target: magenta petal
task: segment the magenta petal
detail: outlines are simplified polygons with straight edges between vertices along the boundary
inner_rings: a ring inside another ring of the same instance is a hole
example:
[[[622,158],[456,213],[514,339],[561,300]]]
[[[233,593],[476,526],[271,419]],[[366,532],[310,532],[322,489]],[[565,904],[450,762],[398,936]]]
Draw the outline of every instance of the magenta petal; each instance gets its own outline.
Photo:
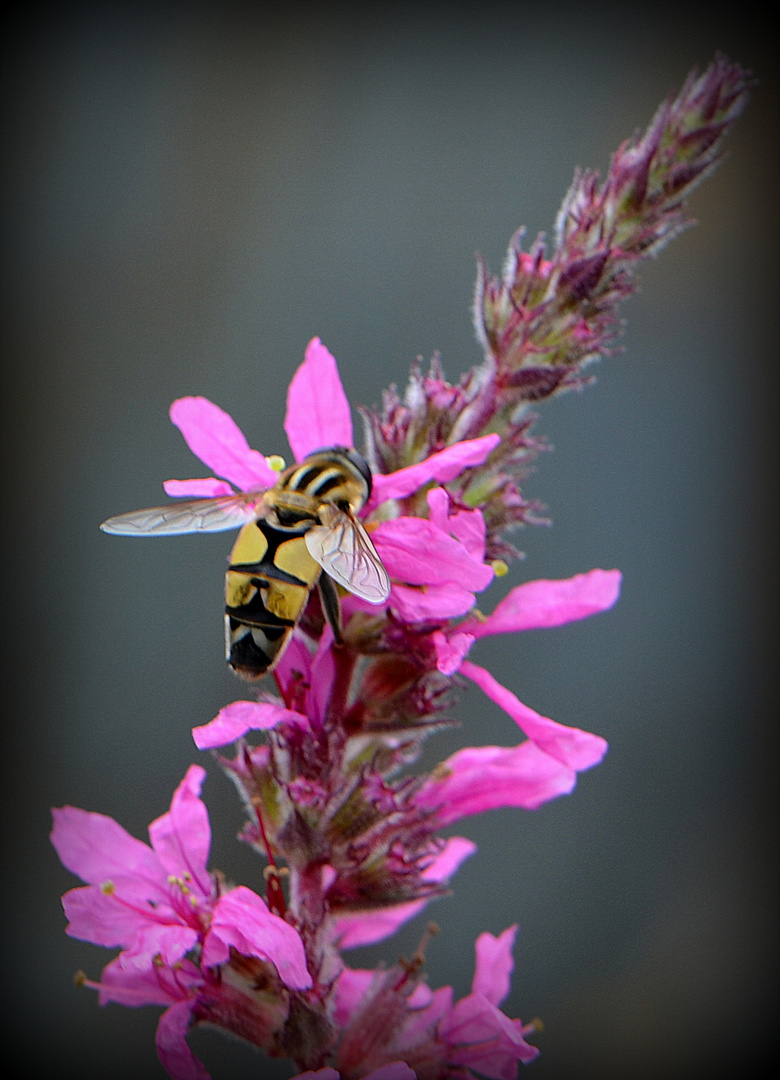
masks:
[[[230,416],[216,405],[204,397],[186,397],[174,401],[170,409],[170,419],[181,431],[187,444],[194,454],[219,476],[224,477],[245,492],[272,487],[278,478],[262,454],[250,448],[243,434]]]
[[[201,766],[192,764],[174,793],[169,811],[150,824],[149,831],[151,842],[167,874],[190,880],[190,887],[196,886],[202,897],[210,896],[211,886],[207,866],[211,837],[208,815],[205,805],[200,798],[200,791],[206,772]]]
[[[284,720],[308,725],[307,718],[296,712],[271,703],[246,701],[235,701],[221,710],[210,723],[193,729],[192,733],[196,746],[202,750],[220,747],[235,741],[251,730],[269,730]]]
[[[173,1080],[210,1080],[210,1076],[201,1062],[190,1049],[186,1041],[186,1035],[192,1023],[192,1004],[188,1001],[182,1001],[166,1010],[159,1019],[156,1034],[156,1047],[160,1061]]]
[[[375,943],[388,937],[425,907],[428,901],[421,899],[363,914],[351,914],[338,917],[335,924],[340,948],[350,948]],[[476,845],[470,840],[460,837],[450,837],[443,849],[425,871],[425,881],[441,883],[449,879],[456,871],[462,862],[476,851]]]
[[[287,408],[284,427],[296,460],[300,461],[314,451],[334,445],[353,447],[353,433],[350,407],[340,379],[335,359],[318,338],[313,338],[307,347],[304,361],[296,371],[288,389]]]
[[[386,475],[374,475],[373,488],[368,508],[372,508],[387,500],[403,498],[413,493],[430,481],[445,483],[455,478],[467,468],[483,463],[500,440],[499,434],[490,434],[479,438],[458,443],[431,456],[424,461]]]
[[[480,934],[475,942],[476,960],[475,973],[472,985],[472,993],[481,994],[494,1005],[498,1006],[508,996],[511,986],[511,977],[514,967],[512,951],[518,928],[515,923],[497,937],[487,932]]]
[[[64,866],[90,884],[98,885],[107,880],[123,876],[137,876],[157,886],[165,878],[157,855],[145,844],[131,836],[124,828],[108,816],[67,806],[52,811],[54,824],[50,839]]]
[[[473,1067],[480,1073],[495,1080],[517,1080],[517,1061],[529,1061],[538,1056],[539,1050],[524,1041],[521,1024],[510,1019],[481,994],[472,994],[457,1002],[449,1015],[439,1025],[439,1036],[452,1045],[450,1060],[454,1063]]]
[[[99,1001],[102,1006],[110,1001],[132,1007],[150,1004],[167,1005],[186,999],[189,995],[189,990],[202,982],[201,972],[189,961],[184,960],[177,963],[175,970],[160,964],[151,965],[142,971],[122,966],[118,957],[104,968],[98,988],[100,993]]]
[[[137,896],[126,888],[127,882],[119,878],[119,894],[110,890],[105,892],[98,886],[86,886],[69,890],[62,898],[63,909],[69,921],[66,932],[69,936],[106,947],[129,946],[147,928],[155,916],[149,904],[149,891],[139,889]],[[155,901],[162,894],[154,895]]]
[[[446,675],[452,675],[459,667],[462,661],[469,651],[475,639],[473,634],[457,631],[448,637],[441,631],[435,631],[432,638],[437,660],[437,666],[439,671]]]
[[[211,926],[204,943],[202,961],[203,966],[214,966],[225,962],[229,957],[229,947],[233,947],[243,954],[267,960],[275,965],[282,980],[292,989],[306,989],[312,985],[312,979],[307,969],[303,943],[297,931],[281,918],[271,913],[262,899],[245,886],[239,886],[220,897],[214,909]]]
[[[234,495],[234,488],[225,481],[211,477],[201,479],[179,480],[173,479],[165,481],[163,485],[165,492],[172,497],[197,498],[209,498]]]
[[[340,1027],[346,1027],[354,1012],[358,1009],[377,974],[374,969],[354,969],[344,966],[340,972],[335,987],[335,996],[334,1020]]]
[[[121,965],[130,969],[145,970],[154,965],[155,957],[160,957],[165,964],[172,965],[179,961],[197,945],[199,936],[196,930],[180,923],[158,924],[148,920],[146,925],[127,949],[122,952],[119,958]]]
[[[482,562],[475,560],[464,545],[437,527],[435,523],[426,519],[403,516],[379,524],[371,536],[389,575],[398,581],[411,585],[455,584],[471,591],[481,591],[489,585],[493,578],[493,569]]]
[[[402,621],[410,623],[453,618],[466,614],[473,608],[475,600],[474,593],[455,584],[448,584],[417,588],[398,585],[393,585],[388,603]],[[367,603],[359,601],[360,610],[372,611]]]
[[[499,603],[494,612],[483,621],[470,623],[468,629],[476,638],[487,635],[558,626],[587,617],[610,608],[618,598],[621,580],[620,571],[595,569],[589,572],[562,580],[540,580],[528,582],[516,587]]]
[[[438,767],[415,798],[418,806],[435,812],[437,825],[443,827],[467,816],[493,809],[510,806],[532,809],[553,798],[570,792],[576,784],[576,772],[542,751],[531,740],[514,747],[487,746],[461,749]]]
[[[569,767],[579,771],[591,767],[600,762],[609,746],[603,738],[576,728],[566,726],[542,716],[521,702],[513,693],[503,686],[486,670],[465,659],[460,666],[460,672],[473,680],[490,698],[510,715],[529,738],[547,754]]]

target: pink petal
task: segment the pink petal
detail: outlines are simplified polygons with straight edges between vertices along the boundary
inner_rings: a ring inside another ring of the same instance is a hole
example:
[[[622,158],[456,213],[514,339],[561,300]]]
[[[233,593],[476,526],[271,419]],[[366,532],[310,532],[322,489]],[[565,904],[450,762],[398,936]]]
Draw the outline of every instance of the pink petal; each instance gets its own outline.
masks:
[[[159,1005],[168,1005],[188,998],[190,989],[202,983],[202,975],[191,961],[184,960],[177,963],[175,971],[170,968],[159,964],[153,965],[142,971],[121,966],[119,957],[104,968],[100,983],[96,985],[100,992],[99,1002],[102,1006],[111,1001],[131,1007],[150,1004]]]
[[[475,639],[473,634],[457,631],[448,638],[442,631],[437,631],[431,636],[436,654],[438,670],[447,675],[451,675],[457,671],[462,661],[469,651]]]
[[[432,488],[427,495],[430,520],[443,532],[451,534],[463,544],[471,558],[479,562],[483,562],[485,553],[486,526],[482,512],[478,509],[472,510],[457,510],[451,514],[451,501],[447,492],[442,488]]]
[[[581,619],[608,609],[617,601],[622,576],[618,570],[595,570],[563,580],[539,580],[525,583],[513,589],[484,621],[469,623],[469,630],[477,638],[494,634],[557,626]]]
[[[363,1001],[377,973],[375,970],[361,969],[353,969],[344,967],[338,977],[335,988],[335,1002],[334,1021],[343,1028],[347,1026],[351,1017]]]
[[[393,585],[388,603],[402,621],[410,623],[433,620],[438,621],[463,615],[467,613],[473,608],[475,601],[474,593],[455,584],[408,587],[400,585]],[[360,602],[360,610],[373,611],[365,602]]]
[[[305,683],[311,685],[311,678],[312,656],[301,635],[294,631],[291,639],[282,654],[274,669],[274,676],[284,695],[290,691],[293,679],[297,682],[299,675]]]
[[[196,887],[200,892],[202,898],[211,894],[211,883],[207,868],[211,837],[210,825],[206,808],[199,796],[201,787],[207,773],[201,766],[191,765],[172,797],[170,811],[159,818],[148,827],[152,845],[167,874],[190,879],[190,887]]]
[[[189,498],[208,498],[234,495],[234,488],[225,481],[212,478],[181,480],[171,479],[163,483],[164,490],[169,496]]]
[[[250,448],[243,434],[229,415],[204,397],[184,397],[173,402],[169,414],[172,421],[181,431],[189,447],[196,456],[218,475],[230,481],[242,490],[250,491],[272,487],[278,478],[262,454]]]
[[[518,928],[516,923],[497,937],[487,932],[480,934],[475,942],[476,960],[475,973],[472,985],[472,993],[480,994],[497,1007],[508,995],[511,987],[511,977],[514,967],[512,951]]]
[[[165,964],[172,965],[179,961],[198,944],[199,935],[196,930],[180,923],[171,923],[167,925],[154,924],[150,919],[128,948],[121,953],[119,959],[122,966],[129,969],[146,970],[154,965],[156,957],[160,957]]]
[[[285,721],[308,725],[307,718],[298,713],[271,703],[247,701],[242,700],[234,702],[223,708],[211,722],[193,729],[192,733],[196,746],[202,750],[220,747],[235,741],[251,730],[268,730]]]
[[[386,475],[377,474],[373,478],[373,491],[367,508],[372,509],[386,500],[403,498],[417,491],[427,483],[434,480],[443,484],[457,477],[467,468],[482,464],[500,441],[499,434],[491,434],[479,438],[458,443],[432,455],[424,461]]]
[[[130,835],[113,818],[67,806],[52,811],[54,823],[51,840],[64,866],[88,883],[97,885],[120,876],[137,876],[157,886],[164,881],[164,872],[157,856],[148,846]]]
[[[342,949],[371,944],[384,939],[396,932],[398,928],[419,913],[429,903],[425,898],[381,909],[375,912],[340,916],[335,920],[336,934]],[[425,881],[440,883],[449,879],[456,871],[462,862],[476,851],[476,846],[472,841],[459,837],[448,838],[444,848],[425,871]]]
[[[445,986],[437,989],[430,994],[430,1003],[425,1006],[407,1014],[400,1040],[401,1046],[414,1047],[430,1038],[436,1026],[442,1018],[449,1014],[453,1006],[453,992],[451,986]],[[408,1004],[417,996],[417,989]]]
[[[350,407],[340,379],[335,359],[318,338],[313,338],[307,347],[304,361],[294,375],[288,390],[287,409],[284,427],[296,460],[300,461],[314,451],[334,445],[353,447],[353,433]]]
[[[159,925],[154,915],[154,910],[149,903],[149,890],[138,885],[135,894],[129,888],[127,879],[118,879],[113,891],[103,892],[99,886],[80,887],[67,891],[62,898],[63,909],[69,921],[66,932],[69,936],[106,947],[129,946],[151,925]]]
[[[566,726],[542,716],[523,704],[513,693],[501,685],[488,671],[465,659],[460,665],[460,672],[473,680],[490,698],[510,715],[529,738],[546,753],[568,767],[577,770],[587,769],[600,762],[609,746],[603,738],[576,728]]]
[[[297,931],[281,918],[271,913],[262,899],[245,886],[239,886],[220,897],[215,907],[210,929],[205,940],[202,957],[202,966],[215,966],[229,960],[230,945],[244,955],[255,956],[273,963],[287,986],[293,989],[306,989],[312,985],[312,979],[307,969],[303,943]]]
[[[380,523],[372,534],[372,539],[389,574],[398,581],[411,585],[457,584],[471,591],[480,591],[489,585],[493,577],[493,569],[482,562],[474,559],[463,544],[445,533],[429,520],[406,516]]]
[[[524,1041],[521,1025],[505,1016],[498,1008],[480,994],[472,994],[456,1003],[451,1013],[439,1026],[439,1036],[452,1045],[449,1058],[452,1063],[470,1066],[482,1074],[495,1080],[516,1080],[518,1061],[528,1062],[537,1057],[540,1051]]]
[[[192,1022],[192,1004],[188,1001],[183,1001],[167,1009],[160,1018],[156,1033],[156,1047],[160,1061],[173,1080],[210,1080],[210,1076],[201,1062],[190,1049],[186,1041],[186,1037]]]
[[[336,675],[336,666],[332,648],[334,640],[332,629],[326,624],[311,665],[311,687],[307,700],[307,714],[312,724],[317,727],[322,727],[325,722]]]
[[[570,792],[576,784],[576,772],[542,751],[530,740],[515,747],[486,746],[459,750],[438,767],[416,797],[417,804],[423,808],[436,811],[436,825],[443,827],[467,816],[501,807],[510,806],[532,809],[553,798]]]

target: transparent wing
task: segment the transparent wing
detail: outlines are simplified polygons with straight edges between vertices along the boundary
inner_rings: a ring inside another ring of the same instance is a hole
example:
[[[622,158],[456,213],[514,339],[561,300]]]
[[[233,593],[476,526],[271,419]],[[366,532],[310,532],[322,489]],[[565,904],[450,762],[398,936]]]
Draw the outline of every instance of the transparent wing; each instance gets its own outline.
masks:
[[[197,532],[217,532],[237,528],[256,518],[263,499],[263,492],[241,493],[232,495],[183,501],[114,516],[99,525],[105,533],[132,536],[173,535]]]
[[[390,579],[368,534],[360,522],[353,515],[340,511],[334,511],[330,525],[313,526],[305,535],[306,546],[314,559],[336,582],[355,595],[373,604],[380,604],[386,601],[390,593]]]

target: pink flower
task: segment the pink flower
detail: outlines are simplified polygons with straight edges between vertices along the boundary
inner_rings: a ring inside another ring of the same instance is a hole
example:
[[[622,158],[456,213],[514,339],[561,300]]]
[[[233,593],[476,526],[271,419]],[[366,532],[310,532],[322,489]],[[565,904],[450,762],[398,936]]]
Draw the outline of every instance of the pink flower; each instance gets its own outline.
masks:
[[[170,496],[213,497],[234,494],[234,487],[242,491],[259,491],[272,487],[278,478],[262,454],[250,448],[246,438],[229,415],[204,397],[185,397],[174,402],[170,411],[171,420],[181,431],[189,447],[218,477],[165,481],[164,488]],[[307,347],[304,361],[294,375],[289,388],[284,426],[296,461],[325,446],[353,446],[353,435],[350,407],[339,376],[335,359],[317,337]],[[499,435],[489,435],[448,447],[423,462],[389,475],[375,477],[376,490],[367,509],[372,509],[382,501],[407,495],[432,480],[443,482],[453,479],[465,469],[482,463],[500,441]]]
[[[170,811],[149,825],[151,847],[135,839],[111,818],[70,807],[54,810],[52,841],[64,865],[89,884],[66,892],[62,902],[69,920],[67,934],[103,946],[120,946],[119,966],[142,972],[161,962],[171,966],[198,947],[205,967],[226,962],[230,947],[275,965],[282,980],[291,988],[303,989],[312,985],[300,936],[287,922],[270,912],[262,899],[243,886],[220,895],[206,868],[211,838],[208,815],[199,793],[206,771],[193,764],[173,796]]]
[[[539,1051],[525,1041],[524,1035],[529,1033],[518,1020],[510,1020],[498,1007],[508,994],[513,967],[512,950],[517,931],[516,924],[506,930],[498,937],[483,932],[476,941],[476,962],[471,994],[457,1002],[449,1014],[440,1021],[437,1030],[438,1037],[448,1048],[447,1059],[450,1064],[470,1067],[487,1077],[497,1080],[516,1080],[518,1061],[526,1063],[538,1057]]]
[[[539,1050],[527,1043],[525,1038],[535,1027],[508,1018],[498,1007],[510,990],[510,979],[514,966],[512,950],[517,931],[516,924],[497,937],[487,933],[480,934],[476,943],[476,964],[470,995],[453,1004],[452,988],[445,987],[432,991],[423,983],[413,984],[399,995],[398,987],[404,977],[399,971],[385,974],[344,968],[335,986],[334,1018],[347,1032],[346,1054],[351,1069],[359,1068],[364,1058],[354,1059],[356,1053],[363,1053],[371,1065],[378,1058],[400,1059],[426,1076],[458,1075],[465,1079],[473,1076],[471,1069],[484,1076],[498,1080],[516,1080],[518,1062],[529,1062],[538,1056]],[[397,1014],[402,1001],[405,1013],[403,1020],[399,1014],[387,1043],[381,1044],[360,1035],[366,1018],[366,1010],[392,1010]],[[339,1053],[345,1061],[343,1043]]]

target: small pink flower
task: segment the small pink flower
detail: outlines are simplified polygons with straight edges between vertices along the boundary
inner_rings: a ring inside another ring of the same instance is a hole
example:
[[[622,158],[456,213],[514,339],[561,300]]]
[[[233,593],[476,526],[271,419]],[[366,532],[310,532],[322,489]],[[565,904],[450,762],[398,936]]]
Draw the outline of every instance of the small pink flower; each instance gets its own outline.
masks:
[[[204,397],[184,397],[174,402],[170,411],[171,420],[181,431],[189,447],[218,477],[166,481],[163,488],[173,497],[214,497],[234,494],[234,488],[247,492],[264,490],[276,484],[277,476],[261,453],[250,448],[246,438],[229,415]],[[335,359],[317,337],[308,343],[304,361],[297,370],[289,387],[284,427],[295,458],[301,460],[313,452],[327,446],[353,446],[353,434],[350,407],[340,379]],[[432,455],[425,461],[388,475],[374,477],[374,491],[366,512],[388,499],[405,497],[432,480],[444,482],[455,478],[467,468],[483,463],[501,439],[495,434],[456,444]]]
[[[517,925],[510,927],[497,938],[488,933],[481,934],[476,943],[476,962],[471,994],[457,1002],[450,1013],[439,1022],[437,1036],[448,1048],[447,1059],[450,1064],[469,1067],[494,1080],[516,1080],[518,1062],[527,1063],[538,1056],[539,1050],[526,1042],[524,1036],[527,1032],[519,1020],[510,1020],[498,1007],[510,990],[510,978],[513,968],[512,949],[517,931]]]
[[[89,884],[85,887],[72,889],[62,899],[69,922],[67,934],[102,946],[122,946],[124,966],[146,969],[158,953],[167,965],[175,962],[196,945],[206,930],[215,896],[206,864],[210,843],[210,831],[206,809],[198,796],[206,770],[192,765],[174,794],[169,812],[153,822],[149,829],[151,847],[130,836],[117,822],[106,816],[70,807],[53,810],[54,824],[51,840],[63,864]]]
[[[242,886],[220,895],[207,870],[211,832],[206,809],[198,794],[206,771],[193,764],[173,796],[170,811],[149,825],[151,848],[131,836],[111,818],[70,807],[54,810],[53,844],[65,866],[89,884],[69,891],[63,898],[69,935],[101,945],[122,947],[118,962],[121,967],[143,972],[160,963],[171,966],[199,946],[204,967],[226,963],[230,949],[274,963],[282,980],[294,990],[312,986],[301,939],[293,927],[269,911],[263,899]]]
[[[405,1017],[397,1019],[395,1033],[381,1049],[369,1041],[362,1045],[358,1037],[351,1040],[348,1051],[362,1050],[375,1060],[378,1053],[420,1066],[425,1075],[471,1077],[470,1069],[495,1080],[516,1080],[518,1062],[529,1062],[538,1056],[539,1050],[527,1043],[525,1037],[533,1028],[508,1017],[498,1008],[509,992],[513,967],[512,950],[517,931],[517,925],[510,927],[497,937],[485,932],[477,938],[475,971],[470,995],[453,1004],[452,987],[442,987],[432,992],[425,984],[418,984],[405,1000]],[[335,986],[334,1019],[346,1030],[360,1024],[368,1001],[377,1008],[397,1006],[398,996],[384,986],[381,973],[344,968]],[[353,1069],[361,1064],[359,1060],[349,1062]]]

